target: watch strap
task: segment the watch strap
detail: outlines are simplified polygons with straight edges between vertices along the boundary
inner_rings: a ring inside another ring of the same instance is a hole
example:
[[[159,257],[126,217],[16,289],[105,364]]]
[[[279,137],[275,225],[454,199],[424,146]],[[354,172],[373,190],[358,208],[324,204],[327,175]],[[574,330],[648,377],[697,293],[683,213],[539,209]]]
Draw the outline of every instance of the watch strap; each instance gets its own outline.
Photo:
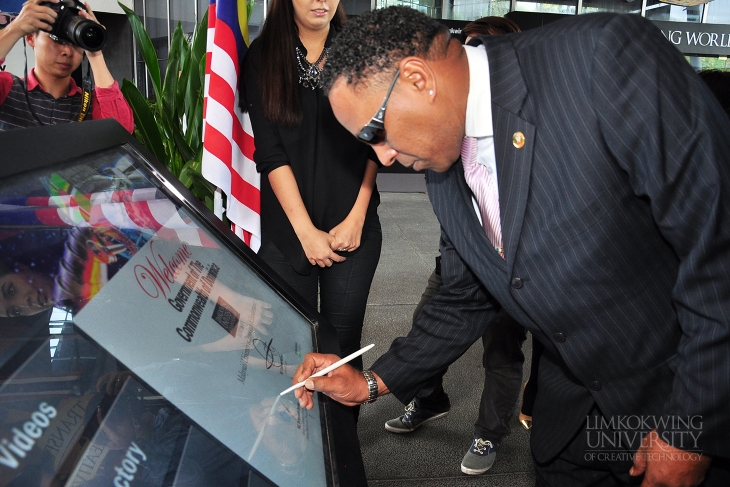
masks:
[[[363,370],[362,373],[365,378],[367,382],[368,388],[368,398],[364,403],[371,403],[377,400],[378,394],[378,385],[373,373],[369,370]]]

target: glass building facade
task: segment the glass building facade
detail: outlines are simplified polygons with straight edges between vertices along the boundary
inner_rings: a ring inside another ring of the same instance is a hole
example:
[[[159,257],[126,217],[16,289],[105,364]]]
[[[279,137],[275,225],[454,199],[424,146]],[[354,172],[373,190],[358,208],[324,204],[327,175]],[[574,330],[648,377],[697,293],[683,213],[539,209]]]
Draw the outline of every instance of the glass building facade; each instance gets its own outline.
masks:
[[[414,8],[434,18],[453,20],[469,21],[486,16],[503,16],[512,11],[551,14],[573,15],[600,12],[630,13],[642,15],[651,20],[683,23],[730,24],[730,0],[716,0],[691,6],[678,5],[657,0],[556,0],[538,1],[516,0],[348,0],[342,0],[348,12],[398,5]],[[164,70],[171,37],[179,21],[185,33],[191,33],[208,8],[209,0],[134,0],[134,9],[143,21],[157,51],[161,66]],[[730,70],[727,56],[711,57],[701,57],[687,56],[688,60],[695,69],[717,69]],[[250,39],[255,38],[264,20],[264,12],[268,5],[268,0],[254,0],[254,8],[249,24]],[[135,78],[141,90],[151,95],[141,55],[135,51]],[[691,0],[684,3],[696,3]]]
[[[166,67],[170,39],[179,22],[184,32],[190,34],[205,14],[209,4],[209,0],[134,0],[134,10],[143,22],[155,48],[163,73]],[[152,96],[152,89],[146,76],[144,61],[139,51],[135,47],[134,62],[134,71],[135,81],[140,90],[148,96]]]

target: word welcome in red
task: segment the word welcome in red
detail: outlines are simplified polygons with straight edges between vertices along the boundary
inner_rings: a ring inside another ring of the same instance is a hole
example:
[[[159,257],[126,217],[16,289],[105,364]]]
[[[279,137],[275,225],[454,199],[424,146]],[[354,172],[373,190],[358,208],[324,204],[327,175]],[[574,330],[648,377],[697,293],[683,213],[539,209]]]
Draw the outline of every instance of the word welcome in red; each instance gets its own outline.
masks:
[[[152,298],[156,299],[161,296],[167,299],[167,294],[170,290],[173,284],[192,254],[187,244],[183,242],[181,246],[175,251],[171,257],[165,258],[160,252],[156,253],[153,247],[156,241],[152,239],[148,246],[148,251],[150,255],[146,256],[146,264],[137,264],[134,268],[134,274],[138,284],[145,293]]]

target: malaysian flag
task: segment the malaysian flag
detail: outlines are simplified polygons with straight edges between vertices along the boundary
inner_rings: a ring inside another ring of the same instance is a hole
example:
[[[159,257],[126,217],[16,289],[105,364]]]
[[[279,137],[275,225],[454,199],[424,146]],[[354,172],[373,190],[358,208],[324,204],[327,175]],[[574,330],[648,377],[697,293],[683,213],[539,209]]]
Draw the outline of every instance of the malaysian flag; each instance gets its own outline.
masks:
[[[247,48],[248,26],[246,4],[245,0],[210,0],[204,100],[204,145],[202,163],[202,175],[227,195],[227,217],[233,223],[232,230],[257,252],[261,242],[260,217],[260,178],[253,161],[254,143],[249,116],[241,113],[238,102],[238,78],[241,71],[241,63]]]

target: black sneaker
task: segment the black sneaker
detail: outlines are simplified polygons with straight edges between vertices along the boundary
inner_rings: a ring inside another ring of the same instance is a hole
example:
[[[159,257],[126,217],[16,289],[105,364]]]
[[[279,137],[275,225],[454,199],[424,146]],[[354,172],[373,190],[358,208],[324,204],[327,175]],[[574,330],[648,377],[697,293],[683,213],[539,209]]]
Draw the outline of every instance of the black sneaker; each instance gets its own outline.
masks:
[[[495,461],[499,443],[475,437],[469,450],[466,454],[462,461],[461,467],[461,471],[468,475],[480,475],[484,473],[492,467]]]
[[[385,430],[395,433],[408,433],[413,431],[425,423],[437,419],[441,418],[448,414],[449,410],[439,412],[435,412],[417,408],[414,399],[405,407],[405,414],[397,418],[389,420],[385,424]]]

